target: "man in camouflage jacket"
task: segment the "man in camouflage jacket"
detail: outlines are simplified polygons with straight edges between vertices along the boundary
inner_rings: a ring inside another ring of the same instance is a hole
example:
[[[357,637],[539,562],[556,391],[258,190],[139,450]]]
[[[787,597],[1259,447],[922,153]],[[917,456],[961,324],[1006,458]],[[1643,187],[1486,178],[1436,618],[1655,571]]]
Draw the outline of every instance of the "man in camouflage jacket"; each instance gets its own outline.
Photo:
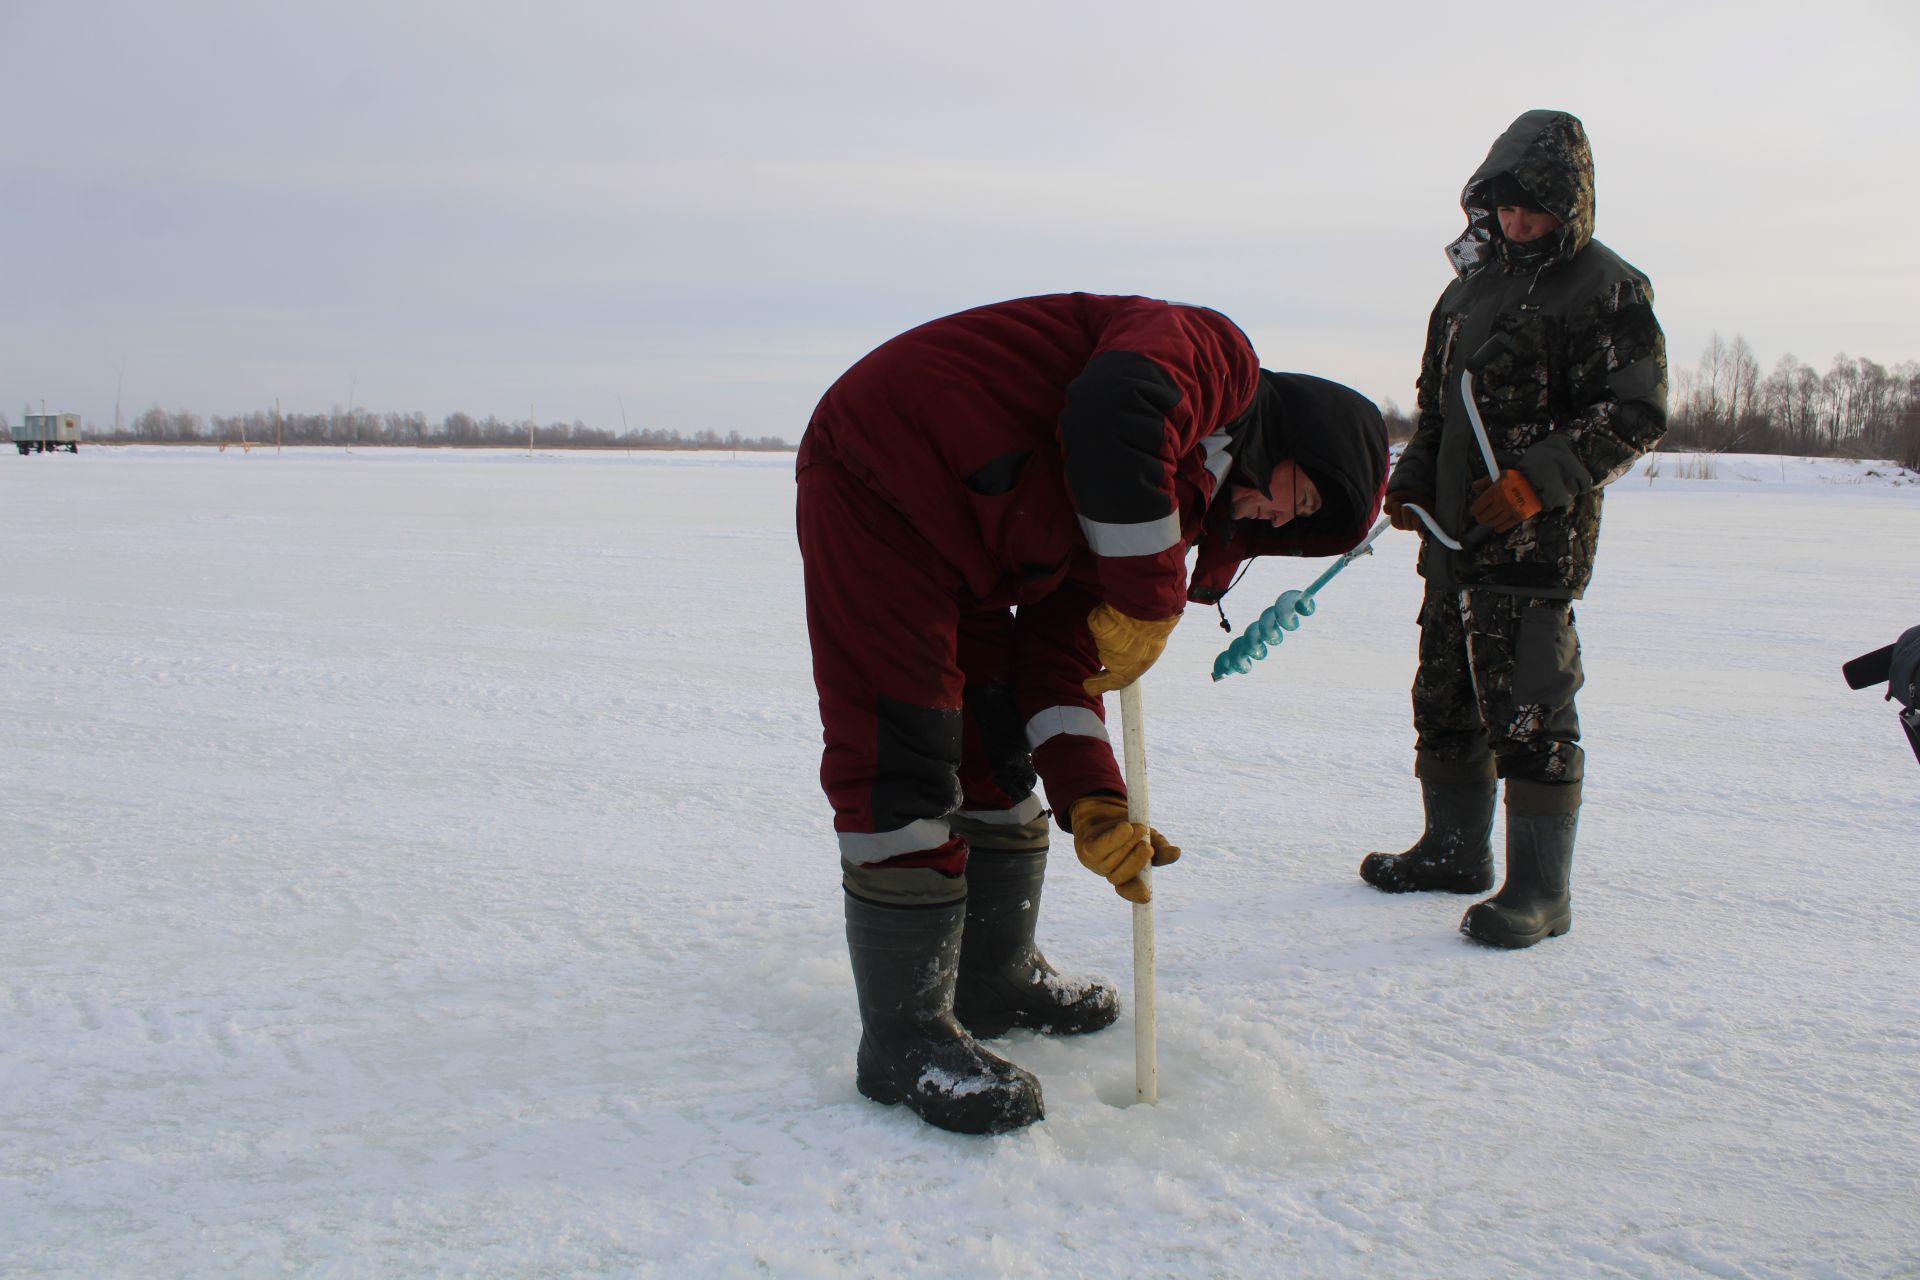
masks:
[[[1498,896],[1469,910],[1461,928],[1477,941],[1523,947],[1570,928],[1569,871],[1584,769],[1574,697],[1583,680],[1572,606],[1591,578],[1605,488],[1665,434],[1665,346],[1648,278],[1593,237],[1595,194],[1591,149],[1578,118],[1540,109],[1523,114],[1500,136],[1461,194],[1469,227],[1447,250],[1458,275],[1432,312],[1419,380],[1416,429],[1389,481],[1385,508],[1397,527],[1423,531],[1420,570],[1427,583],[1413,705],[1427,831],[1401,855],[1369,854],[1362,876],[1382,889],[1482,892],[1492,885],[1491,828],[1497,776],[1507,780],[1507,879]],[[1463,374],[1471,374],[1471,388],[1502,475],[1489,478],[1464,400]],[[1453,550],[1422,527],[1408,505],[1421,506],[1469,549]],[[1481,523],[1494,535],[1476,544],[1465,536]]]

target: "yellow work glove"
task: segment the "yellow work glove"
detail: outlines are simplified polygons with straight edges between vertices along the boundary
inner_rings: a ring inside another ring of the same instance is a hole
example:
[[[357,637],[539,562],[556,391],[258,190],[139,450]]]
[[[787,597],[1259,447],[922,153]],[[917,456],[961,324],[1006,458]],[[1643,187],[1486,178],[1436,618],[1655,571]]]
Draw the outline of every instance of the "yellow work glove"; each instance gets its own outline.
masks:
[[[1126,800],[1112,795],[1087,795],[1075,801],[1070,809],[1076,855],[1085,866],[1106,878],[1123,898],[1136,903],[1148,902],[1152,894],[1139,876],[1148,865],[1163,866],[1179,859],[1182,851],[1149,825],[1128,821]]]
[[[1088,626],[1097,644],[1099,656],[1106,671],[1083,681],[1085,691],[1095,696],[1124,688],[1133,683],[1149,669],[1160,656],[1181,615],[1150,621],[1133,618],[1104,603],[1089,614]]]

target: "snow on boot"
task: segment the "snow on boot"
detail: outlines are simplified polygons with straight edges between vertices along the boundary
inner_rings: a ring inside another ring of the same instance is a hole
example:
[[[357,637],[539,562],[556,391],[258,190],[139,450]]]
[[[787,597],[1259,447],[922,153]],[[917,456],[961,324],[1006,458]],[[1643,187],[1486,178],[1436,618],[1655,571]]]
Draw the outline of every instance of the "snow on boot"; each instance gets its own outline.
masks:
[[[1468,909],[1459,927],[1468,937],[1488,945],[1511,949],[1530,947],[1546,938],[1565,935],[1571,928],[1570,871],[1578,819],[1578,784],[1572,784],[1571,803],[1536,805],[1537,796],[1522,796],[1520,809],[1516,809],[1514,791],[1530,784],[1509,782],[1506,827],[1507,868],[1505,881],[1497,895]],[[1568,788],[1531,784],[1531,789],[1546,792],[1564,791]]]
[[[1034,943],[1047,855],[1044,850],[1013,852],[971,852],[967,867],[968,894],[954,1004],[955,1017],[976,1037],[996,1038],[1015,1026],[1052,1034],[1079,1034],[1100,1030],[1114,1023],[1119,1015],[1118,991],[1109,983],[1059,976]]]
[[[935,1127],[968,1134],[993,1134],[1021,1128],[1043,1117],[1041,1085],[1034,1075],[984,1049],[953,1017],[952,1001],[966,907],[961,903],[935,907],[883,906],[846,894],[846,930],[862,1024],[855,1083],[864,1096],[885,1104],[903,1103]]]
[[[1360,866],[1361,879],[1388,893],[1437,890],[1456,893],[1483,893],[1493,886],[1493,860],[1490,842],[1497,788],[1492,778],[1467,782],[1437,781],[1423,777],[1421,783],[1426,822],[1425,831],[1412,847],[1401,853],[1370,852]]]

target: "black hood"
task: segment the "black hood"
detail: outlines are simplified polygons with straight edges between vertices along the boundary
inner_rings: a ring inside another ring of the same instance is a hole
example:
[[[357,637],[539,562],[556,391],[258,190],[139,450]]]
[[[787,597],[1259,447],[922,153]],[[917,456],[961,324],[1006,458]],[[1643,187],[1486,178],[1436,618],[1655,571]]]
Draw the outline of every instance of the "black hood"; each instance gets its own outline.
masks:
[[[1236,461],[1228,481],[1264,490],[1275,466],[1290,459],[1308,474],[1323,495],[1321,510],[1270,532],[1312,537],[1337,534],[1359,522],[1362,535],[1370,522],[1387,456],[1383,420],[1374,402],[1348,386],[1310,375],[1263,371],[1253,411],[1240,424],[1234,451]]]
[[[1388,448],[1383,417],[1372,401],[1351,387],[1314,376],[1263,370],[1253,407],[1229,429],[1235,460],[1209,512],[1192,579],[1191,599],[1209,602],[1224,593],[1225,582],[1214,579],[1247,557],[1261,555],[1321,556],[1345,553],[1364,538],[1378,513],[1388,468]],[[1232,519],[1229,488],[1237,483],[1264,488],[1276,464],[1291,459],[1313,479],[1323,498],[1320,510],[1276,528],[1264,522]]]

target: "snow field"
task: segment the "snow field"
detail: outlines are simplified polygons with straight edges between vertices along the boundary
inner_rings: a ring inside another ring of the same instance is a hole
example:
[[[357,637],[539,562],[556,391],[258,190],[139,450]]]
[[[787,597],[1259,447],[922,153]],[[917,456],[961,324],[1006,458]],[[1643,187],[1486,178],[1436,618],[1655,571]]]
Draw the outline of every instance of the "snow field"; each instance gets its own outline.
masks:
[[[1377,895],[1354,872],[1367,849],[1404,846],[1420,823],[1407,706],[1420,587],[1400,534],[1327,588],[1319,611],[1249,676],[1206,679],[1227,634],[1196,608],[1145,687],[1154,818],[1188,853],[1158,876],[1161,1105],[1132,1106],[1132,1022],[1077,1042],[1013,1033],[999,1047],[1043,1079],[1046,1123],[997,1141],[947,1136],[853,1092],[856,1028],[806,648],[788,456],[86,449],[74,457],[0,458],[0,513],[12,553],[0,566],[0,743],[12,780],[0,793],[0,1272],[76,1276],[253,1274],[1775,1276],[1920,1275],[1920,842],[1913,838],[1920,773],[1878,696],[1845,689],[1838,664],[1919,622],[1920,486],[1852,464],[1723,458],[1715,480],[1627,477],[1610,494],[1598,576],[1580,615],[1589,771],[1570,936],[1511,956],[1470,946],[1454,932],[1469,898]],[[1057,841],[1041,939],[1064,970],[1130,979],[1127,908]],[[1321,565],[1262,561],[1227,600],[1235,628]]]

